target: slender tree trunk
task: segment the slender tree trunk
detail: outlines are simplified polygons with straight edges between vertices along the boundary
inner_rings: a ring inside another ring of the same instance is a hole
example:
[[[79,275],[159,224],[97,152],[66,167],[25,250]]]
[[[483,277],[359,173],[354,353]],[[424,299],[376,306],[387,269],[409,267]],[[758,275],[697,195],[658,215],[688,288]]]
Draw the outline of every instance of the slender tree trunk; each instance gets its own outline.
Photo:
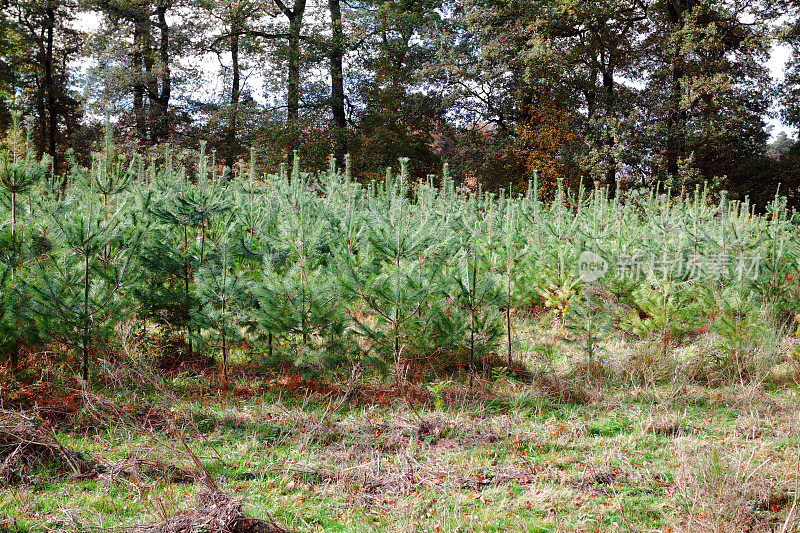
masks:
[[[46,21],[46,50],[43,64],[44,70],[45,86],[47,102],[48,125],[47,128],[47,153],[53,158],[54,168],[58,168],[56,157],[56,139],[58,114],[53,75],[53,69],[54,59],[53,55],[54,41],[55,17],[55,8],[51,0],[45,9]]]
[[[475,322],[474,315],[475,311],[471,306],[470,311],[470,366],[469,387],[471,388],[474,386],[475,368],[476,361],[475,356]]]
[[[223,378],[226,385],[228,384],[228,371],[227,367],[228,355],[227,339],[226,330],[226,324],[224,319],[225,309],[225,301],[223,300],[221,308],[223,318],[221,322],[222,338],[222,360]]]
[[[16,217],[17,209],[16,192],[12,191],[11,196],[11,216],[12,220],[11,231],[11,240],[13,259],[11,266],[11,276],[13,277],[15,273],[16,268],[17,256],[16,237],[17,215]]]
[[[183,307],[184,317],[187,321],[186,330],[187,328],[188,348],[188,355],[190,359],[193,357],[193,342],[191,337],[190,310],[190,275],[188,259],[188,235],[187,226],[183,225],[183,247],[185,256],[183,265],[184,273],[184,298]]]
[[[470,376],[469,385],[471,389],[474,383],[476,359],[475,354],[475,315],[480,302],[475,300],[476,296],[476,292],[479,273],[477,250],[477,232],[473,247],[473,264],[471,268],[473,276],[470,285],[470,303],[469,313],[470,335]]]
[[[345,101],[343,64],[343,57],[345,48],[340,0],[329,0],[329,8],[331,19],[332,42],[330,56],[331,92],[331,109],[333,118],[334,134],[334,155],[340,163],[347,152]]]
[[[89,312],[89,294],[90,290],[89,267],[89,256],[87,251],[84,257],[84,320],[82,344],[82,377],[84,381],[88,381],[89,363],[89,329],[90,325]]]
[[[305,284],[306,278],[304,274],[304,268],[301,268],[301,297],[300,302],[302,307],[301,316],[302,343],[304,348],[307,347],[308,341],[308,329],[307,320],[308,320],[306,308],[306,289]],[[309,304],[308,309],[308,313],[310,313],[311,306]]]
[[[19,339],[17,339],[12,346],[10,356],[10,361],[11,369],[16,370],[19,365]]]
[[[513,362],[512,326],[511,319],[511,309],[512,301],[511,297],[512,283],[512,258],[510,249],[511,243],[511,239],[510,235],[508,239],[507,262],[506,270],[507,278],[507,298],[506,317],[507,339],[507,346],[508,352],[507,359],[509,370],[510,372]],[[511,227],[511,223],[509,223],[509,231],[512,231]],[[511,220],[511,212],[509,215],[509,220]]]

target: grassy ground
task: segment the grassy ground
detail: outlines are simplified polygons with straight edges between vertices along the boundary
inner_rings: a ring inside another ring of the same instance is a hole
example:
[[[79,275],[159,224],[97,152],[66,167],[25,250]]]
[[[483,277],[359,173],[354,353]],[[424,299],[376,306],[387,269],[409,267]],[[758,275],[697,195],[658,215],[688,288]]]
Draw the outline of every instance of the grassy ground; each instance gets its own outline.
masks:
[[[170,400],[108,390],[83,395],[83,406],[71,426],[59,426],[58,440],[110,465],[124,465],[139,459],[138,468],[119,468],[79,481],[66,478],[0,487],[0,523],[11,531],[81,530],[160,522],[190,509],[202,483],[141,467],[149,462],[197,470],[183,444],[191,448],[222,489],[246,501],[245,512],[256,517],[270,515],[295,531],[443,531],[793,531],[799,526],[794,500],[797,491],[800,439],[797,391],[793,386],[770,390],[760,385],[734,385],[714,389],[684,382],[641,387],[618,379],[522,383],[500,372],[478,383],[476,393],[446,380],[410,395],[379,387],[366,388],[349,395],[318,384],[309,387],[256,375],[238,375],[229,391],[220,392],[207,387],[207,378],[181,374],[168,374],[165,385],[179,394]],[[122,406],[139,406],[130,417],[120,416]]]

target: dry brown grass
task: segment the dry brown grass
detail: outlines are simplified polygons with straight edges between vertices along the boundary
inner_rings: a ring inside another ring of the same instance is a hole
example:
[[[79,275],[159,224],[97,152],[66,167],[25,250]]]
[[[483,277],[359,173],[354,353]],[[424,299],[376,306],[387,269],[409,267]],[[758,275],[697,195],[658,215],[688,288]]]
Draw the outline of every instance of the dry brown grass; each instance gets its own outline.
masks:
[[[673,412],[662,412],[660,413],[650,414],[648,418],[645,420],[643,430],[648,433],[652,433],[654,436],[671,437],[676,437],[682,434],[685,430],[679,416]]]
[[[680,467],[676,475],[676,486],[683,498],[683,504],[678,515],[674,519],[676,528],[688,532],[707,532],[740,531],[763,532],[778,531],[782,525],[775,517],[775,512],[786,510],[791,499],[789,481],[773,455],[759,447],[747,448],[721,449],[716,446],[698,448],[685,440],[678,449]],[[798,527],[795,521],[793,528]]]

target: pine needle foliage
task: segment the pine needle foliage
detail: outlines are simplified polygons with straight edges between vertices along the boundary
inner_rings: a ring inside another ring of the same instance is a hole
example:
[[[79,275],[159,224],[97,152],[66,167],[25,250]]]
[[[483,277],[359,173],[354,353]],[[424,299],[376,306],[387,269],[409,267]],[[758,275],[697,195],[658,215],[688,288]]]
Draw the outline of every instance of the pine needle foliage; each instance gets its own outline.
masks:
[[[407,159],[401,162],[401,174],[395,179],[388,170],[386,180],[378,190],[376,197],[371,199],[362,220],[367,227],[356,258],[347,253],[340,262],[343,286],[351,299],[359,299],[369,314],[368,320],[353,314],[356,332],[367,340],[378,364],[386,370],[392,364],[396,383],[404,383],[412,362],[427,351],[423,343],[428,336],[429,320],[436,301],[447,292],[447,278],[443,275],[448,261],[455,256],[456,250],[448,233],[433,212],[424,210],[409,201],[407,187]]]
[[[78,351],[82,378],[88,380],[91,353],[96,344],[107,345],[115,327],[124,317],[133,315],[134,308],[127,289],[135,283],[141,271],[137,267],[136,258],[142,232],[132,223],[128,212],[121,208],[105,213],[98,213],[92,201],[94,196],[89,190],[82,200],[67,201],[50,212],[46,225],[47,236],[53,243],[52,248],[37,258],[32,289],[35,297],[33,303],[41,331]]]
[[[798,314],[799,218],[779,195],[762,216],[747,202],[711,195],[707,189],[629,191],[612,199],[599,185],[567,187],[558,179],[542,188],[535,174],[525,194],[489,193],[456,185],[445,167],[441,176],[409,183],[407,158],[399,160],[399,173],[389,168],[383,180],[363,185],[351,179],[349,158],[341,169],[334,159],[321,172],[305,172],[298,158],[275,174],[259,173],[252,153],[250,165],[238,164],[235,171],[220,168],[203,143],[194,154],[175,153],[168,147],[145,156],[121,153],[110,133],[87,169],[72,159],[68,172],[54,176],[50,160],[34,158],[19,129],[12,150],[0,153],[0,353],[12,360],[22,347],[68,346],[76,356],[76,370],[89,379],[93,354],[114,349],[119,325],[136,320],[143,336],[174,339],[175,355],[218,359],[226,376],[234,353],[245,347],[251,356],[309,376],[374,369],[404,386],[423,366],[454,358],[473,380],[486,358],[506,353],[509,367],[514,363],[513,314],[544,308],[559,320],[593,367],[597,365],[608,327],[657,344],[664,351],[711,332],[721,338],[719,354],[731,356],[729,379],[761,379],[761,370],[744,364],[754,349],[737,333],[747,330],[767,344]],[[580,258],[587,251],[608,263],[589,289],[581,278]],[[769,327],[759,328],[759,319],[770,316]]]

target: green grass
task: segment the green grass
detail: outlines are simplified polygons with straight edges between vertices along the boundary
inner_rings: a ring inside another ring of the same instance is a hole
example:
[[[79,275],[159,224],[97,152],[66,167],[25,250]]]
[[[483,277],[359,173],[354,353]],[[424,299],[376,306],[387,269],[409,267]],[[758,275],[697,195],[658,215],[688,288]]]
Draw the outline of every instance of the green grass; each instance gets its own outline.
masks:
[[[249,515],[272,516],[296,531],[654,531],[681,530],[697,512],[692,499],[698,496],[714,497],[715,487],[700,487],[697,452],[716,445],[726,457],[755,455],[767,462],[759,473],[772,483],[770,490],[787,495],[778,507],[752,502],[754,516],[751,527],[782,522],[793,497],[794,471],[798,458],[797,407],[791,392],[764,393],[760,411],[726,403],[724,398],[737,392],[694,389],[691,394],[718,398],[707,407],[669,403],[668,388],[643,391],[654,401],[647,404],[628,391],[608,388],[600,401],[586,405],[553,404],[550,400],[521,410],[486,409],[480,402],[448,406],[440,412],[427,407],[413,413],[402,401],[395,407],[331,403],[315,394],[298,394],[291,403],[271,391],[251,398],[197,398],[174,406],[193,415],[183,428],[184,437],[223,489],[246,500]],[[106,479],[102,476],[95,480],[8,487],[0,490],[0,521],[24,531],[116,526],[158,522],[191,507],[193,495],[201,485],[171,483],[158,479]],[[112,425],[110,429],[91,435],[61,433],[62,441],[107,462],[136,458],[155,458],[188,468],[192,466],[174,433],[153,434]]]

